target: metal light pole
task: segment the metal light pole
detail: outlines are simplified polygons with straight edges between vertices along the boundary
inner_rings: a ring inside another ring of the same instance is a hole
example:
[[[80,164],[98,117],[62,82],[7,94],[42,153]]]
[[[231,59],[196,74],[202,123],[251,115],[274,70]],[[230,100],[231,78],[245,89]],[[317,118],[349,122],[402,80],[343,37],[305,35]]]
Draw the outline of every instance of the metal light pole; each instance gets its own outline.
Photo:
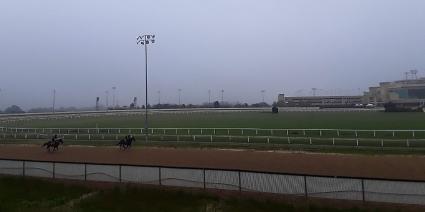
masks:
[[[208,90],[208,105],[212,104],[211,103],[211,90]]]
[[[151,43],[155,43],[155,35],[142,35],[137,37],[137,44],[144,45],[145,49],[145,140],[148,141],[148,60],[147,45]]]
[[[114,87],[116,86],[112,87],[113,91],[113,98],[112,107],[114,110],[115,106],[116,108],[115,101],[116,87]]]
[[[53,93],[53,99],[52,112],[55,113],[55,107],[56,95],[56,91],[54,88]]]
[[[266,102],[264,100],[265,90],[261,90],[262,96],[262,102]]]
[[[158,91],[158,106],[160,106],[161,102],[161,93],[159,89]]]
[[[224,100],[224,89],[222,89],[221,92],[221,101],[223,104]]]
[[[181,104],[181,93],[182,89],[178,89],[178,101],[179,107]]]
[[[109,91],[105,91],[105,98],[106,96],[105,101],[106,109],[108,109],[109,105]]]

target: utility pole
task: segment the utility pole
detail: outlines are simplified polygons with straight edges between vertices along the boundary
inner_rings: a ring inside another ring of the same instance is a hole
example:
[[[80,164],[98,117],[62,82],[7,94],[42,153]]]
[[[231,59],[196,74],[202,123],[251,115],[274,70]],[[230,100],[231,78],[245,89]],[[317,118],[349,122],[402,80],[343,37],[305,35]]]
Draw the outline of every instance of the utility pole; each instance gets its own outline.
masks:
[[[148,44],[152,44],[155,43],[155,35],[140,35],[142,36],[138,36],[136,40],[138,45],[143,45],[145,50],[145,140],[147,143],[148,139],[148,53],[147,48]]]

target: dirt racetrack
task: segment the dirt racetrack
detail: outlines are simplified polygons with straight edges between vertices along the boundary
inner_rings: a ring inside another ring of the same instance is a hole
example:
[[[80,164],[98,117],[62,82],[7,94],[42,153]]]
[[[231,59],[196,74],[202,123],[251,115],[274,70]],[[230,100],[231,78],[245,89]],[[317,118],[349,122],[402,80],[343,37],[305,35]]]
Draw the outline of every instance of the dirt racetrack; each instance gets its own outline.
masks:
[[[275,151],[236,150],[168,148],[134,148],[129,150],[123,151],[115,147],[98,147],[76,146],[67,146],[57,152],[49,153],[38,146],[22,145],[0,145],[0,158],[5,159],[20,159],[52,161],[86,162],[120,164],[145,165],[157,165],[183,167],[191,167],[237,169],[247,170],[281,172],[286,173],[360,177],[417,180],[425,180],[425,156],[403,156],[393,155],[383,156],[328,154]]]

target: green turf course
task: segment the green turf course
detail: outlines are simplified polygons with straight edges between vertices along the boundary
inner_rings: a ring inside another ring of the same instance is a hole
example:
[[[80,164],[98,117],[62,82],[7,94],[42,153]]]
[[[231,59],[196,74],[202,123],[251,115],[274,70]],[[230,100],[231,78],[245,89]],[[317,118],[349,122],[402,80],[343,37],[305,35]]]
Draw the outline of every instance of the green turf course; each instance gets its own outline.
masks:
[[[107,188],[101,189],[93,187],[89,188],[81,184],[73,185],[56,181],[47,181],[46,179],[0,176],[0,211],[14,212],[15,211],[24,212],[41,211],[45,212],[52,211],[100,212],[117,211],[147,211],[151,212],[162,211],[175,211],[196,212],[203,211],[207,212],[212,211],[234,212],[285,211],[397,211],[397,209],[368,207],[366,208],[356,208],[349,205],[343,209],[332,208],[330,204],[325,206],[314,203],[309,203],[301,199],[297,201],[283,200],[274,200],[270,198],[255,199],[252,197],[245,197],[237,195],[233,195],[226,197],[222,197],[199,190],[166,189],[159,187],[147,187],[127,186],[122,184],[113,188]],[[94,194],[89,197],[76,202],[81,196],[90,193]],[[69,204],[70,200],[74,200],[74,205]]]
[[[276,114],[261,112],[229,112],[215,113],[198,113],[176,114],[157,114],[149,115],[149,126],[155,128],[239,128],[290,129],[375,129],[396,129],[400,130],[405,129],[425,129],[425,113],[396,113],[374,112],[283,112]],[[92,118],[67,119],[53,120],[42,120],[24,121],[9,125],[14,127],[67,128],[144,128],[144,117],[140,115],[135,116],[108,116]]]

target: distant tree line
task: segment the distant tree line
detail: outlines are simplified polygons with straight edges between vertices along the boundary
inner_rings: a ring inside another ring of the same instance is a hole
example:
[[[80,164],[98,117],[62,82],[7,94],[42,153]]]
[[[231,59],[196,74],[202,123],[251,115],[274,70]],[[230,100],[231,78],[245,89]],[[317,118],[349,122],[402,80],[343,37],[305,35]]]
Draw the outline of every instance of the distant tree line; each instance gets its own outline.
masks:
[[[264,102],[254,103],[255,104],[241,103],[233,103],[215,101],[211,103],[195,104],[180,104],[182,105],[174,104],[158,104],[152,105],[148,104],[148,109],[168,109],[191,108],[250,108],[267,107],[276,106],[276,102],[272,104],[274,105],[270,105]],[[0,113],[8,114],[29,113],[46,113],[54,111],[51,107],[44,107],[32,108],[26,111],[25,111],[15,104],[2,111],[0,109]],[[93,111],[97,109],[94,107],[58,107],[60,108],[55,108],[55,112],[64,112],[87,111]],[[100,107],[100,110],[122,110],[141,109],[145,109],[145,105],[137,106],[136,107],[133,103],[128,106],[124,106],[110,107],[108,108],[104,107]]]

